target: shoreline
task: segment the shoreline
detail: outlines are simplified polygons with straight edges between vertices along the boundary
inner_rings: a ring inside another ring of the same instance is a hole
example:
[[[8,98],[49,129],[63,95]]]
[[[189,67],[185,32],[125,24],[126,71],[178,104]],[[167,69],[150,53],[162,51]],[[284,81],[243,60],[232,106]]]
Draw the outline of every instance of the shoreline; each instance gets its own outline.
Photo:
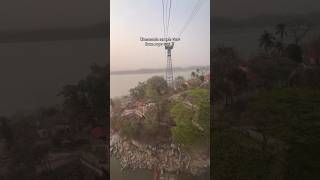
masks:
[[[117,133],[111,135],[110,152],[113,157],[119,161],[122,171],[126,169],[135,170],[140,169],[151,170],[158,169],[161,173],[180,174],[180,173],[189,174],[194,176],[198,176],[204,173],[209,170],[210,164],[210,157],[202,154],[196,153],[189,154],[188,152],[182,150],[178,145],[172,144],[163,144],[155,146],[140,143],[134,140],[125,139],[120,137]]]
[[[162,73],[166,71],[165,69],[138,69],[136,70],[126,70],[112,71],[111,70],[110,75],[123,75],[140,74],[151,74]],[[178,72],[195,71],[197,69],[203,69],[208,70],[210,69],[209,66],[193,66],[195,67],[179,68],[173,69],[173,71]]]

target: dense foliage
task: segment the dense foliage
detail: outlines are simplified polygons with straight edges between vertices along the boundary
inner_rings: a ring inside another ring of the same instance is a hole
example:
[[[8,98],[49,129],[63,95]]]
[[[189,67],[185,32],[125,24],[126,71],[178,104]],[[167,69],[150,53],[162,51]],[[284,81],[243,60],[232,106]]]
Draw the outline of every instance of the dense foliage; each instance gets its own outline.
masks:
[[[213,156],[213,178],[218,180],[231,179],[277,179],[281,180],[294,179],[318,179],[320,175],[318,169],[320,160],[317,154],[320,150],[320,129],[319,122],[320,116],[319,55],[320,49],[316,41],[307,42],[302,40],[311,27],[305,24],[297,25],[288,25],[281,23],[276,26],[273,32],[265,31],[258,40],[262,51],[242,61],[233,48],[223,47],[218,47],[213,50],[214,87],[213,85],[214,109],[213,146],[212,152]]]
[[[45,171],[41,174],[37,172],[37,168],[41,167],[48,157],[48,153],[72,153],[75,149],[78,151],[84,151],[84,147],[90,146],[89,142],[86,141],[92,125],[96,126],[110,124],[106,122],[107,114],[107,83],[106,68],[96,65],[92,65],[90,74],[80,81],[75,85],[68,85],[63,88],[59,95],[63,96],[63,102],[53,106],[44,107],[28,112],[18,112],[10,117],[0,117],[0,138],[5,138],[6,149],[0,152],[2,157],[6,158],[6,161],[1,163],[3,169],[8,168],[8,172],[0,177],[0,179],[9,180],[23,179],[27,180],[48,179],[93,179],[90,177],[83,178],[88,174],[93,175],[88,172],[80,177],[78,175],[88,170],[79,167],[79,163],[66,164],[67,168],[52,169],[48,166],[43,167]],[[71,127],[72,131],[61,131],[61,128]],[[43,136],[41,132],[45,132]]]
[[[178,143],[190,147],[196,145],[208,145],[209,141],[210,133],[210,110],[209,97],[209,93],[208,89],[193,89],[188,92],[186,98],[183,100],[179,100],[171,109],[171,114],[176,125],[176,126],[171,129],[172,133],[173,140]]]
[[[91,71],[89,75],[74,85],[69,85],[65,86],[59,94],[64,97],[64,112],[68,115],[70,119],[77,119],[80,121],[73,123],[77,126],[83,126],[80,124],[87,124],[88,122],[93,125],[102,124],[106,125],[107,111],[107,87],[107,72],[106,67],[101,67],[95,64],[91,65]]]
[[[316,179],[319,175],[318,169],[320,169],[318,152],[320,152],[320,126],[319,122],[320,118],[320,91],[308,89],[283,89],[279,90],[274,90],[271,92],[263,94],[254,99],[247,109],[260,114],[263,112],[268,112],[269,116],[264,122],[269,128],[268,135],[276,138],[284,142],[288,145],[288,149],[286,152],[287,156],[286,161],[287,161],[285,179]]]

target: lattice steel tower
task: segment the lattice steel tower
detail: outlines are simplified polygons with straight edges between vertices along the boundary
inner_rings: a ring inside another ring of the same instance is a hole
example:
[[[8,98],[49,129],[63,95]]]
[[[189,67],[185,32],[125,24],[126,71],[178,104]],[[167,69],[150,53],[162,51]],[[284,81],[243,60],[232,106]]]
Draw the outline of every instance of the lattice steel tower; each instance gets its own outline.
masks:
[[[167,61],[166,76],[166,80],[169,87],[173,87],[173,70],[172,65],[171,52],[174,46],[174,43],[170,43],[172,44],[166,44],[165,46],[165,50],[167,50]]]

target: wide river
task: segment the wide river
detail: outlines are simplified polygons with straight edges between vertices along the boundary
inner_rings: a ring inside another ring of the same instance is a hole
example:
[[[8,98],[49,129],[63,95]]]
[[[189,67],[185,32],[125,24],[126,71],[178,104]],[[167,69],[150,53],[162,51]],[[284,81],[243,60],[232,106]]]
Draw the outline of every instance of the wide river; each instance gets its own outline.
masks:
[[[144,82],[145,81],[153,76],[160,76],[164,77],[165,76],[165,72],[161,73],[154,73],[134,74],[128,74],[114,75],[110,75],[110,97],[112,98],[127,95],[129,94],[129,90],[134,87],[140,82]],[[192,70],[188,71],[178,71],[174,72],[174,77],[180,76],[184,77],[186,79],[190,79]]]
[[[165,73],[157,73],[135,74],[112,75],[110,75],[110,98],[126,95],[129,93],[129,89],[134,87],[140,82],[146,81],[149,78],[153,76],[163,76],[165,75]],[[111,157],[110,166],[110,171],[111,180],[153,180],[153,172],[146,170],[126,170],[122,171],[119,163],[117,159]],[[182,180],[209,180],[210,176],[209,172],[201,176],[197,177],[183,175],[179,178]],[[174,77],[182,76],[186,79],[190,79],[192,71],[182,71],[178,72],[174,72]]]

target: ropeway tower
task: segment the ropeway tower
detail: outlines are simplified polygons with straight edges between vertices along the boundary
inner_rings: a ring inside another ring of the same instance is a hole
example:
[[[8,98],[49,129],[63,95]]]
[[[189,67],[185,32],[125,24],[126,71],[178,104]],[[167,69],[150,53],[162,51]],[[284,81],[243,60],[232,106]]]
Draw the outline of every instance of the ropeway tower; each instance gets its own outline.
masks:
[[[174,45],[173,41],[172,43],[165,44],[165,50],[167,50],[167,60],[166,75],[166,79],[168,86],[173,88],[173,70],[172,65],[171,52],[174,46]]]

